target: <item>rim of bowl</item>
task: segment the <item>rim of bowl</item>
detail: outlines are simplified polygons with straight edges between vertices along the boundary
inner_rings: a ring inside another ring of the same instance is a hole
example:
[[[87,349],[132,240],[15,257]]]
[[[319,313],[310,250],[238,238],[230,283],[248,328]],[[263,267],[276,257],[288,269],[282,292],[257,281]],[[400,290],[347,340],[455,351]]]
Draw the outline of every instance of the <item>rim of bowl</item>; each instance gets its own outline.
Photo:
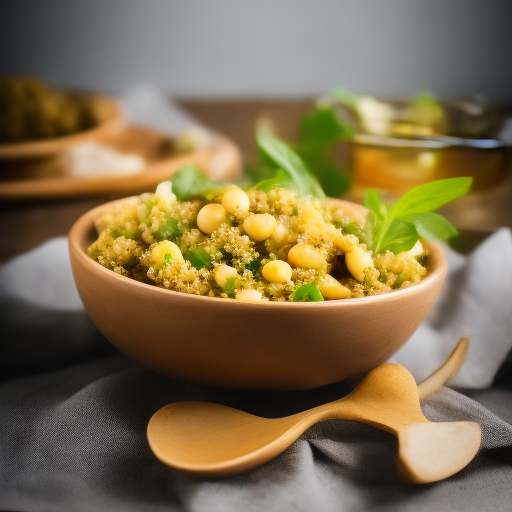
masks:
[[[83,214],[73,225],[68,236],[69,252],[77,258],[94,272],[98,273],[104,277],[106,281],[119,281],[129,288],[145,290],[153,290],[153,293],[162,295],[162,299],[169,298],[178,298],[184,301],[190,301],[205,300],[223,307],[236,308],[266,308],[271,307],[290,308],[298,308],[355,307],[363,303],[399,300],[405,295],[416,294],[426,291],[438,280],[443,280],[446,274],[446,258],[440,246],[430,242],[425,242],[429,249],[428,262],[429,274],[417,284],[403,289],[396,290],[386,293],[358,298],[353,298],[312,302],[272,301],[257,303],[251,303],[218,297],[203,296],[161,288],[151,284],[140,282],[125,276],[120,275],[104,267],[89,257],[86,252],[92,232],[95,232],[94,220],[104,211],[118,204],[131,199],[135,196],[112,201],[96,207]]]
[[[109,96],[100,94],[76,91],[68,91],[70,95],[79,96],[83,98],[87,98],[101,113],[101,117],[99,123],[93,127],[76,133],[65,136],[6,144],[0,144],[0,160],[32,158],[42,157],[54,155],[64,150],[77,143],[89,140],[97,140],[105,138],[118,132],[123,127],[124,121],[123,111],[121,106],[118,101]]]

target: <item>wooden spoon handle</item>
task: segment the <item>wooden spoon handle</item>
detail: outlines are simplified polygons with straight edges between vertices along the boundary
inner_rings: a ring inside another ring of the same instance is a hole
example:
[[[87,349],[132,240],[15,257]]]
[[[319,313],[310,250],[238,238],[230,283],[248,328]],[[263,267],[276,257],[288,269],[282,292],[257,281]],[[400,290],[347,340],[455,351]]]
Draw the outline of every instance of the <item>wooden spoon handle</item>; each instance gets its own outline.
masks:
[[[456,375],[466,358],[469,348],[470,337],[464,336],[459,341],[457,345],[443,365],[439,368],[426,379],[418,385],[418,394],[421,402],[436,392],[447,382]]]

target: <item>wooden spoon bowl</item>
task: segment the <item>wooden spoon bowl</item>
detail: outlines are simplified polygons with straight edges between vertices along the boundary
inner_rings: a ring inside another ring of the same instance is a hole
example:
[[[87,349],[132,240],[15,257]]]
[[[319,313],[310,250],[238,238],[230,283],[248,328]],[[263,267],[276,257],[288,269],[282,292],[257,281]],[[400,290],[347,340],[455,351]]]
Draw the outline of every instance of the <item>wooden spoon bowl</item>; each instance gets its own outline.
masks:
[[[434,482],[448,477],[464,468],[475,456],[480,446],[481,433],[479,424],[467,421],[430,423],[421,411],[417,386],[412,375],[401,365],[387,363],[375,369],[346,397],[291,416],[272,419],[258,417],[236,409],[217,404],[204,402],[179,402],[164,407],[155,413],[149,422],[147,434],[151,450],[163,463],[175,469],[208,476],[227,476],[251,469],[280,454],[313,424],[328,419],[341,419],[363,422],[390,432],[399,438],[398,470],[405,479],[417,483]],[[443,376],[450,377],[450,363],[441,368],[441,375],[435,374],[428,379],[422,394],[427,393],[439,386]],[[461,362],[460,353],[465,351],[468,342],[462,341],[449,359]]]

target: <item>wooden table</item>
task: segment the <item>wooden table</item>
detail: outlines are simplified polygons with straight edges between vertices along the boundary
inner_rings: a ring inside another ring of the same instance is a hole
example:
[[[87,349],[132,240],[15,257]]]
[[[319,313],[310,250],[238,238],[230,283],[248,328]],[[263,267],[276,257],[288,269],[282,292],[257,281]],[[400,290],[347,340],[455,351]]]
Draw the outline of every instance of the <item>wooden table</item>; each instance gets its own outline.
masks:
[[[296,141],[300,117],[311,107],[312,100],[238,100],[192,101],[188,100],[180,103],[205,125],[226,135],[238,145],[246,162],[255,161],[257,153],[254,141],[254,129],[257,122],[266,118],[272,120],[279,135],[289,141]],[[112,199],[112,197],[99,197],[68,200],[20,202],[5,202],[0,205],[0,223],[2,230],[0,241],[0,261],[4,261],[36,246],[50,238],[61,235],[66,235],[72,225],[78,217],[91,208]],[[475,240],[480,239],[482,231],[492,231],[501,226],[508,226],[512,228],[512,179],[506,183],[490,191],[469,198],[463,211],[447,209],[446,214],[457,224],[466,230],[474,230]]]

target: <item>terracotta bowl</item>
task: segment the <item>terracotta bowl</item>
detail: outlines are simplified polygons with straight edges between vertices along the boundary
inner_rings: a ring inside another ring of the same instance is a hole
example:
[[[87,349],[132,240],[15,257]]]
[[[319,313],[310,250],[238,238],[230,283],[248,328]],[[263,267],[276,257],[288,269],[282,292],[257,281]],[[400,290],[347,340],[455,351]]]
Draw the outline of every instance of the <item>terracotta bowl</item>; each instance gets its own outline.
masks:
[[[73,226],[69,235],[70,258],[77,288],[86,310],[97,327],[110,342],[128,356],[154,371],[178,379],[215,387],[249,390],[292,390],[313,388],[363,374],[387,360],[408,340],[434,304],[446,272],[446,264],[442,249],[432,245],[428,263],[430,274],[418,285],[379,296],[312,303],[244,303],[233,300],[198,296],[166,290],[121,276],[101,266],[87,256],[87,247],[97,238],[93,220],[114,204],[108,203],[86,213]]]

